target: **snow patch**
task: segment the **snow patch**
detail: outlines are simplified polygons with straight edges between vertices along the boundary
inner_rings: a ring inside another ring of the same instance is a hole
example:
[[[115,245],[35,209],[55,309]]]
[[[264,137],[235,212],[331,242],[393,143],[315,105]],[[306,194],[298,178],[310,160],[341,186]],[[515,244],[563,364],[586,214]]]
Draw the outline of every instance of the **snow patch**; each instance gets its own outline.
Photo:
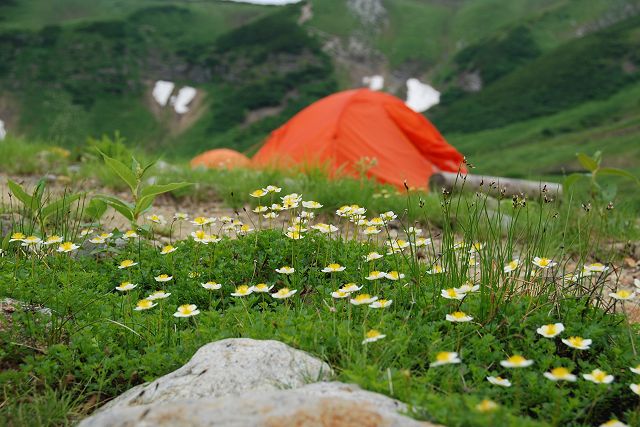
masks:
[[[299,3],[299,2],[303,0],[222,0],[225,1],[229,1],[239,3],[246,3],[260,5],[283,5]]]
[[[173,91],[175,86],[174,82],[160,80],[155,83],[152,95],[156,102],[162,107],[166,106]]]
[[[370,90],[378,91],[383,89],[384,85],[384,77],[380,75],[375,75],[371,76],[367,76],[363,77],[362,81],[364,85],[367,85]]]
[[[190,110],[189,105],[195,97],[197,93],[196,89],[192,87],[186,86],[179,90],[177,96],[171,98],[171,101],[174,107],[175,112],[179,114],[185,114]]]
[[[1,119],[0,121],[0,140],[4,140],[6,136],[7,133],[5,128],[4,123]]]
[[[423,112],[427,110],[431,107],[438,104],[440,101],[440,92],[439,92],[429,85],[421,82],[418,79],[412,78],[407,80],[406,84],[407,86],[407,98],[405,103],[408,107],[417,112]]]

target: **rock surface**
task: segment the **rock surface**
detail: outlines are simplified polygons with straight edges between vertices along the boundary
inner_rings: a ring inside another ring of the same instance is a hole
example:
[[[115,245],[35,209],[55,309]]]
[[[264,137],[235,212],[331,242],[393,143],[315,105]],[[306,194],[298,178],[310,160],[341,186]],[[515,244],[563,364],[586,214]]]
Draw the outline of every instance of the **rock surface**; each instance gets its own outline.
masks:
[[[134,387],[107,404],[103,409],[150,404],[163,404],[170,401],[201,398],[205,397],[209,400],[232,394],[240,394],[250,390],[259,392],[300,387],[311,382],[326,380],[332,373],[331,368],[324,362],[302,351],[294,349],[278,341],[239,338],[217,341],[203,346],[194,355],[189,362],[177,370],[151,382]]]
[[[416,421],[398,412],[406,409],[404,404],[382,395],[362,390],[356,386],[335,382],[325,382],[306,385],[297,389],[262,391],[250,391],[238,396],[228,396],[220,398],[202,398],[160,403],[131,407],[118,407],[97,414],[80,423],[80,427],[178,426],[273,427],[289,426],[330,427],[338,426],[351,427],[372,427],[376,426],[395,427],[428,427],[434,424]]]

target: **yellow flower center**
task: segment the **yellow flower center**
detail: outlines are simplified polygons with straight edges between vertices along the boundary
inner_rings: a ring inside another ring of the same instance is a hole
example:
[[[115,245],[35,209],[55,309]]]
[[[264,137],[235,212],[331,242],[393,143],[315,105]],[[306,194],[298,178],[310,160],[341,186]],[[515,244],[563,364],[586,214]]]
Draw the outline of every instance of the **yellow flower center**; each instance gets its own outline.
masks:
[[[551,370],[551,375],[558,378],[563,378],[569,375],[570,371],[566,368],[562,367],[558,367]]]
[[[548,324],[550,325],[545,325],[546,332],[548,335],[552,335],[556,333],[556,326],[553,324]]]
[[[341,268],[341,265],[336,263],[333,263],[328,265],[328,269],[333,270],[337,270]]]
[[[73,249],[73,243],[71,242],[64,242],[66,243],[62,243],[60,247],[61,247],[61,249],[65,251],[69,251]]]
[[[367,332],[366,335],[367,338],[375,338],[381,335],[381,333],[377,330],[371,330]]]
[[[148,300],[142,300],[137,303],[138,307],[143,308],[149,308],[153,304],[152,301]]]
[[[287,288],[282,288],[276,293],[280,296],[282,296],[286,295],[291,291]]]
[[[570,337],[569,339],[568,337],[568,342],[572,345],[578,347],[583,346],[583,342],[584,340],[580,337]]]
[[[394,279],[398,279],[399,277],[399,273],[396,271],[392,271],[388,273],[388,277],[389,276]]]
[[[451,288],[446,290],[447,295],[454,298],[455,296],[456,298],[458,294],[455,289]]]
[[[452,314],[453,317],[457,319],[461,319],[466,317],[466,314],[463,312],[457,311]]]
[[[183,314],[187,315],[192,313],[193,311],[190,305],[186,304],[187,305],[182,305],[179,307],[179,311]]]
[[[356,295],[355,301],[360,302],[362,302],[367,300],[371,298],[372,297],[368,294],[361,294],[357,296]]]
[[[593,371],[592,374],[593,378],[598,382],[602,382],[604,381],[607,374],[606,372],[597,370],[599,371]]]
[[[518,265],[518,262],[516,261],[510,261],[508,265],[510,269],[516,269]]]
[[[450,353],[446,352],[438,352],[436,356],[436,360],[439,362],[445,362],[450,360],[451,358],[451,357]]]
[[[550,262],[550,260],[546,258],[541,258],[540,260],[539,258],[538,264],[542,266],[547,266]]]
[[[523,356],[519,355],[515,355],[508,358],[508,362],[517,365],[523,364],[526,360]]]
[[[617,293],[620,298],[626,298],[630,297],[631,293],[630,291],[626,290],[621,290]]]

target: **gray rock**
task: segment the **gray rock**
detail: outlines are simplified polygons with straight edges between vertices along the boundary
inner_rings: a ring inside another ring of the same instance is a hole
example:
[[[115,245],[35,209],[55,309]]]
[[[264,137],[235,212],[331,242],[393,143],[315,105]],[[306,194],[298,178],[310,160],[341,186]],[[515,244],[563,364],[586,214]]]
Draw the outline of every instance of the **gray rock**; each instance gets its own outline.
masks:
[[[311,384],[297,389],[286,390],[252,391],[236,396],[228,396],[220,398],[210,397],[131,407],[119,407],[94,415],[80,423],[79,427],[180,426],[270,427],[291,426],[335,426],[358,427],[362,426],[409,427],[434,427],[431,423],[417,421],[398,412],[407,410],[404,404],[382,395],[361,390],[357,386],[336,382]]]
[[[278,341],[237,338],[222,340],[208,344],[200,348],[186,365],[150,383],[134,387],[107,404],[102,410],[116,407],[119,411],[122,407],[152,404],[164,407],[164,403],[178,400],[206,398],[212,399],[233,394],[239,394],[250,390],[258,393],[280,389],[300,387],[310,382],[326,380],[332,373],[331,368],[324,362],[302,351],[294,349]]]

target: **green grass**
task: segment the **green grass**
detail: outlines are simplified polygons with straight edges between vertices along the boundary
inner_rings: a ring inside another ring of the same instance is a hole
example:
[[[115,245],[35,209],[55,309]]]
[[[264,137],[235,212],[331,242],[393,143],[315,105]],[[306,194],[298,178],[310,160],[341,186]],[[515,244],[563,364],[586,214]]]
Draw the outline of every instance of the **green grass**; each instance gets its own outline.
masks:
[[[340,227],[335,239],[310,229],[301,240],[290,240],[280,229],[251,231],[247,235],[222,229],[221,223],[203,229],[221,235],[222,241],[204,246],[190,239],[171,242],[178,250],[162,256],[152,237],[188,225],[155,226],[138,240],[115,246],[112,238],[105,244],[91,245],[77,234],[82,225],[72,214],[41,229],[13,214],[9,229],[46,236],[57,233],[84,246],[71,256],[55,252],[55,245],[37,256],[4,238],[5,257],[0,258],[0,295],[50,307],[54,313],[50,319],[30,311],[13,313],[11,327],[0,329],[0,385],[4,398],[0,414],[11,425],[61,425],[74,423],[104,401],[137,384],[154,379],[181,366],[204,343],[230,337],[276,339],[320,357],[335,369],[337,380],[357,383],[366,389],[386,394],[411,404],[415,417],[447,425],[472,426],[596,426],[614,416],[632,425],[640,420],[638,400],[627,387],[635,378],[628,368],[639,363],[635,351],[637,327],[628,325],[621,314],[613,314],[605,283],[616,284],[616,275],[607,272],[582,279],[580,287],[561,278],[573,269],[568,262],[589,263],[600,244],[601,218],[573,209],[556,217],[558,203],[513,207],[507,201],[495,217],[487,208],[492,201],[485,196],[438,198],[436,206],[422,205],[416,194],[404,200],[417,214],[425,237],[434,237],[434,245],[412,246],[397,254],[386,254],[387,228],[372,239],[353,239],[355,228],[347,219],[329,216],[319,219]],[[394,301],[387,309],[350,305],[347,299],[332,299],[330,293],[348,281],[361,284],[364,292]],[[540,325],[562,321],[567,330],[561,337],[577,335],[594,340],[590,350],[573,351],[559,340],[540,337],[535,331]],[[229,296],[238,285],[266,283],[299,291],[286,301],[254,294],[242,299]],[[173,295],[148,311],[133,311],[136,302],[161,286],[152,278],[166,272],[174,277],[164,288]],[[282,184],[284,192],[305,190],[304,201],[328,191],[274,174],[284,182],[264,181],[259,185]],[[570,256],[565,224],[574,217],[581,221],[581,252]],[[556,366],[566,366],[580,377],[576,383],[559,385],[541,375]],[[441,290],[463,285],[468,279],[479,285],[478,293],[469,293],[460,301],[442,298]],[[604,369],[617,377],[611,386],[592,384],[580,376],[596,368]],[[529,368],[505,369],[498,362],[518,353],[536,362]],[[430,367],[439,351],[458,351],[462,364]],[[177,305],[195,303],[203,312],[193,320],[173,318]],[[401,281],[364,279],[372,270],[401,272],[406,275]],[[550,256],[560,264],[551,270],[539,270],[529,262],[535,256]],[[474,317],[471,323],[452,324],[444,316],[459,309]],[[497,412],[482,414],[473,408],[486,397],[501,405]],[[503,389],[486,382],[487,375],[506,375],[514,385]],[[378,342],[361,344],[367,330],[376,329],[387,336]],[[442,228],[430,227],[430,212],[438,207],[444,220]],[[255,214],[241,212],[238,219],[255,229],[260,224]],[[502,266],[517,256],[522,262],[515,273],[505,274]],[[331,274],[319,271],[330,262],[341,263],[347,270]],[[120,293],[113,288],[125,280],[138,284],[130,293]],[[479,266],[470,268],[471,243],[484,243],[475,256]],[[212,279],[223,284],[220,291],[207,291],[199,284]],[[618,254],[608,250],[598,259],[606,264],[618,263]],[[387,255],[370,264],[362,258],[373,249]],[[392,223],[403,232],[412,224],[401,216]],[[116,268],[124,258],[139,262],[129,270]],[[504,233],[499,225],[507,214],[515,223]],[[289,277],[274,271],[287,264],[296,268]],[[442,274],[428,274],[436,264],[446,268]],[[456,250],[454,244],[463,240],[467,246]],[[456,216],[463,209],[468,216]]]

